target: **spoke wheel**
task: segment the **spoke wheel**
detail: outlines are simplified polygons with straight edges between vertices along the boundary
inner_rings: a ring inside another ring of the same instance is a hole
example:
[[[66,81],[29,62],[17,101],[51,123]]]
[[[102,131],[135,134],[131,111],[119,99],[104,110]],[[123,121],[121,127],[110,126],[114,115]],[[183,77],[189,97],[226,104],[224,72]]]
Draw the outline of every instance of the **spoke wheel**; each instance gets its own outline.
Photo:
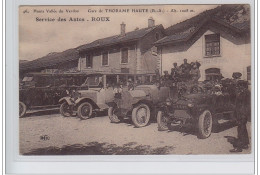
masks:
[[[168,130],[168,119],[164,114],[162,111],[158,111],[157,118],[158,130],[160,131],[164,131]]]
[[[109,107],[108,111],[108,115],[111,122],[112,123],[119,123],[120,122],[120,118],[119,120],[118,115],[117,117],[114,113],[117,108],[118,107]]]
[[[61,115],[65,117],[69,117],[72,116],[72,112],[70,108],[70,107],[67,102],[63,102],[65,103],[62,103],[60,107],[60,111]]]
[[[19,102],[19,117],[24,117],[26,113],[27,108],[25,104],[23,102]]]
[[[143,127],[147,125],[150,119],[150,110],[149,106],[148,106],[145,104],[139,104],[138,106],[133,109],[132,114],[132,120],[135,126],[138,127]]]
[[[82,119],[84,120],[90,118],[92,114],[93,110],[93,108],[91,104],[87,102],[85,102],[81,104],[78,108],[78,116]]]
[[[198,126],[199,138],[203,139],[208,138],[211,134],[212,129],[212,125],[213,121],[212,120],[212,116],[209,110],[205,110],[199,117]]]

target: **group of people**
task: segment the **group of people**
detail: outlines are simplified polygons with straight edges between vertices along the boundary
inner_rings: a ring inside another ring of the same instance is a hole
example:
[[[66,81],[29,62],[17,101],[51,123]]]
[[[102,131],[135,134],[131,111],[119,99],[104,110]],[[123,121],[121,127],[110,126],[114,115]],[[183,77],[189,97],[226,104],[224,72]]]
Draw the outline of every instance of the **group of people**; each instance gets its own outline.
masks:
[[[161,77],[158,69],[155,71],[156,75],[156,82],[163,86],[171,86],[172,82],[188,82],[197,83],[199,79],[201,76],[199,68],[201,65],[198,61],[189,63],[188,64],[187,59],[184,59],[184,63],[179,66],[178,67],[177,63],[173,63],[173,68],[171,68],[171,72],[170,75],[168,71],[164,71],[164,75],[162,76]]]

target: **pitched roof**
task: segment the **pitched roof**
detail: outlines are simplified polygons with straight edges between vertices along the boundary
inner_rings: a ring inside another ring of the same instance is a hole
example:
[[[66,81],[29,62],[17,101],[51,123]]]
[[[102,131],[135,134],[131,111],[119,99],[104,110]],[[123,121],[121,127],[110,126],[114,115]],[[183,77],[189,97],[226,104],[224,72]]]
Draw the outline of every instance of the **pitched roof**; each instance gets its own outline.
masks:
[[[69,49],[62,52],[58,52],[50,53],[47,55],[32,61],[22,62],[20,63],[19,67],[20,71],[37,69],[38,68],[46,68],[63,63],[69,61],[77,60],[79,58],[79,54],[76,47],[72,49]]]
[[[225,5],[219,6],[213,9],[204,11],[198,15],[184,21],[171,26],[166,29],[165,30],[167,36],[159,40],[154,44],[158,45],[162,45],[166,43],[185,41],[189,39],[194,34],[206,23],[211,20],[212,21],[219,23],[228,27],[236,31],[237,32],[246,32],[250,31],[250,6],[248,5],[243,4],[241,5]]]
[[[139,39],[143,37],[150,32],[156,28],[160,27],[163,28],[163,26],[162,25],[159,25],[151,27],[135,30],[130,32],[128,32],[123,36],[119,35],[115,35],[110,37],[105,38],[96,40],[88,44],[80,46],[78,49],[80,51],[96,48],[105,47],[103,46],[108,46],[112,45],[126,42],[139,40]]]
[[[96,40],[88,44],[82,45],[76,48],[66,50],[62,52],[56,52],[50,53],[47,55],[32,61],[22,62],[20,62],[19,67],[20,65],[19,70],[22,71],[29,71],[35,69],[39,69],[46,68],[60,64],[66,62],[76,60],[79,58],[79,51],[94,48],[116,44],[130,41],[134,41],[139,39],[143,37],[150,32],[156,28],[160,27],[163,28],[163,26],[161,25],[157,25],[157,26],[136,30],[129,32],[127,32],[125,36],[123,36],[117,35],[101,39]]]

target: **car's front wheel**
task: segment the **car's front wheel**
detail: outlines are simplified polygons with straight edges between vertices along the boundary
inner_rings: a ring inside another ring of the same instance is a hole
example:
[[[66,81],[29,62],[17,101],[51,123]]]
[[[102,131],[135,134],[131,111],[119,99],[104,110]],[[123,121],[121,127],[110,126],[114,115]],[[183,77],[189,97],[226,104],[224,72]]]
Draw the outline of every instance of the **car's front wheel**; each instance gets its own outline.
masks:
[[[164,115],[162,111],[158,111],[157,118],[158,130],[160,131],[164,131],[168,130],[168,118]]]
[[[26,113],[27,108],[25,104],[23,102],[19,102],[19,117],[23,117]]]
[[[148,105],[144,104],[140,104],[138,105],[133,109],[132,114],[132,121],[136,127],[143,127],[147,125],[150,119],[150,109]]]
[[[93,110],[93,109],[92,105],[88,102],[85,102],[79,105],[77,113],[80,118],[84,120],[85,120],[91,117]]]
[[[109,120],[110,118],[111,123],[119,123],[120,122],[120,118],[119,120],[118,116],[115,115],[114,112],[116,109],[116,107],[109,107],[108,112]]]
[[[198,137],[202,139],[206,139],[207,138],[211,135],[212,129],[212,123],[213,123],[212,119],[212,115],[210,111],[209,110],[205,110],[199,117],[198,124]]]
[[[62,116],[66,117],[70,117],[72,114],[72,112],[68,103],[67,102],[63,102],[60,107],[60,112]]]

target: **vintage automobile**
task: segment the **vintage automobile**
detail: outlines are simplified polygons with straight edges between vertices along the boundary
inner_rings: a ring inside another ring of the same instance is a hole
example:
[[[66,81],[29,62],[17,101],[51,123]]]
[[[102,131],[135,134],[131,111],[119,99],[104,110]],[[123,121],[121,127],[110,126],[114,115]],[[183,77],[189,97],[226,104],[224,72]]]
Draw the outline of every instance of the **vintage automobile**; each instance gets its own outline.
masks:
[[[198,132],[198,138],[204,139],[209,137],[211,135],[212,129],[213,124],[217,124],[218,119],[224,116],[229,118],[231,120],[235,119],[236,95],[240,89],[247,89],[246,85],[246,81],[240,80],[240,83],[233,83],[231,79],[230,81],[219,83],[203,83],[198,85],[194,85],[187,89],[187,92],[182,94],[179,98],[174,100],[169,98],[163,103],[160,104],[160,109],[157,114],[158,131],[162,131],[167,130],[171,127],[176,126],[183,126],[189,123],[196,128]],[[248,96],[250,97],[250,93]]]
[[[60,104],[60,112],[64,117],[68,117],[73,115],[77,115],[82,119],[87,119],[91,117],[94,112],[105,110],[109,108],[109,104],[113,101],[114,96],[113,89],[112,87],[107,87],[106,84],[104,75],[96,73],[97,74],[88,74],[88,76],[83,84],[76,90],[68,91],[68,96],[64,97],[59,100]]]
[[[50,108],[59,107],[59,99],[67,95],[66,90],[74,89],[77,87],[77,83],[80,83],[82,79],[85,75],[64,74],[42,73],[27,73],[19,83],[19,116],[22,117],[25,115],[28,110],[46,108]]]
[[[160,87],[160,88],[155,85],[138,85],[140,86],[136,86],[133,90],[120,90],[116,93],[115,94],[114,104],[109,108],[108,113],[110,119],[112,123],[117,123],[121,121],[122,119],[127,118],[131,118],[133,123],[136,127],[143,127],[147,125],[150,120],[152,114],[155,113],[156,115],[156,108],[157,104],[164,101],[169,97],[170,89],[169,87]]]

